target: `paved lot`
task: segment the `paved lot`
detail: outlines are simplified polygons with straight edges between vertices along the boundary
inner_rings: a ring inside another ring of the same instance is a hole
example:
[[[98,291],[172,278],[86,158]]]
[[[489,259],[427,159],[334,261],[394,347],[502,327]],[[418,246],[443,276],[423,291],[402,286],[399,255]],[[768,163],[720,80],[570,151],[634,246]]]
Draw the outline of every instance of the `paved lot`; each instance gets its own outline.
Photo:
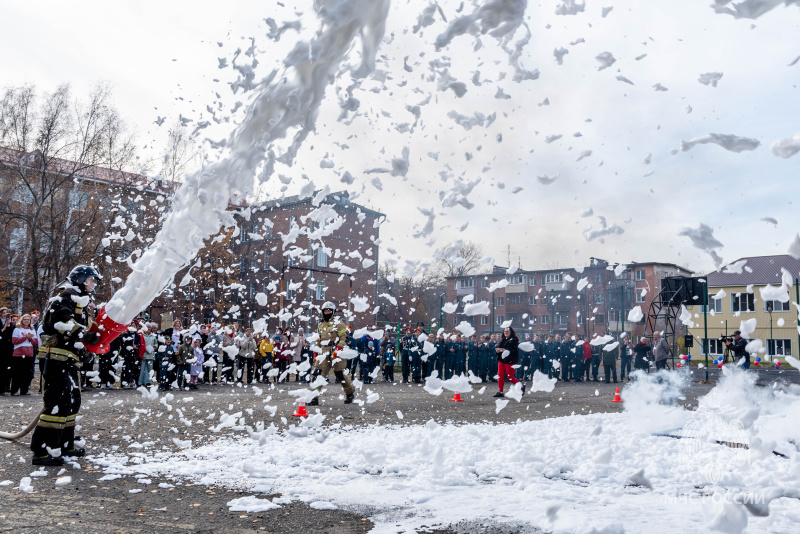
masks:
[[[129,494],[128,489],[144,487],[127,478],[100,482],[103,472],[94,468],[90,457],[80,462],[80,470],[68,465],[60,476],[60,468],[47,468],[47,477],[33,478],[34,493],[18,491],[19,480],[37,470],[30,463],[29,436],[17,442],[0,441],[0,480],[12,480],[12,485],[0,487],[0,532],[219,532],[296,532],[345,533],[368,532],[372,525],[367,519],[345,511],[319,511],[297,502],[269,512],[249,514],[229,512],[226,502],[241,495],[231,489],[185,484],[159,489],[157,478],[140,493]],[[195,422],[188,428],[161,404],[143,398],[139,392],[130,390],[96,391],[85,393],[79,434],[87,438],[89,453],[117,447],[127,449],[131,443],[152,442],[174,448],[172,438],[191,439],[195,445],[213,441],[226,432],[209,432],[208,414],[231,413],[261,407],[265,396],[272,395],[271,405],[279,405],[274,419],[265,413],[264,421],[286,427],[280,420],[295,410],[287,391],[298,387],[297,383],[277,385],[255,384],[262,392],[257,396],[254,388],[217,385],[203,386],[197,391],[176,392],[172,405]],[[500,414],[495,414],[494,384],[487,384],[486,390],[464,395],[465,403],[450,402],[451,393],[433,397],[417,385],[387,384],[364,385],[356,398],[365,399],[368,388],[381,394],[377,402],[363,406],[342,404],[340,386],[331,385],[318,408],[332,419],[342,416],[343,422],[357,426],[369,424],[420,424],[432,418],[441,423],[504,423],[577,414],[621,411],[623,405],[611,402],[617,384],[591,383],[558,383],[553,393],[538,392],[524,396],[521,403],[511,401]],[[25,397],[0,397],[3,431],[16,430],[31,420],[40,408],[41,398],[36,394]],[[706,377],[703,371],[694,370],[694,380],[686,391],[686,405],[693,406],[712,386],[698,382]],[[766,386],[776,380],[798,383],[798,371],[759,370],[759,383]],[[473,525],[454,526],[454,531],[502,532]],[[55,488],[55,478],[70,475],[73,483]],[[710,370],[710,380],[717,379],[718,369]],[[180,428],[180,435],[169,429]],[[396,411],[404,413],[401,421]]]

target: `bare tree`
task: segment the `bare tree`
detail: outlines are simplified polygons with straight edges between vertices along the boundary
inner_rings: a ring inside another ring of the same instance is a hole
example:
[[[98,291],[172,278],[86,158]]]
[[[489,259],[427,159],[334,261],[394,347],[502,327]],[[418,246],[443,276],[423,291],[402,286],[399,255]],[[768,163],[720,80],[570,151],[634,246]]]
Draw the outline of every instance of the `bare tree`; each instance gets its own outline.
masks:
[[[160,174],[170,182],[178,182],[186,175],[199,167],[203,157],[203,153],[195,135],[190,134],[187,129],[179,120],[168,130],[165,151],[160,168]]]
[[[124,172],[134,159],[134,142],[110,102],[111,96],[108,84],[97,84],[85,103],[72,98],[68,84],[60,86],[53,93],[38,97],[33,86],[7,88],[0,101],[0,178],[4,186],[0,194],[0,257],[7,267],[0,279],[0,289],[15,302],[19,311],[27,300],[35,307],[42,309],[54,285],[64,278],[75,263],[100,261],[102,248],[101,240],[112,221],[110,198],[118,188],[131,186],[140,176]]]
[[[461,244],[460,248],[455,253],[441,259],[433,268],[434,273],[442,277],[463,276],[478,274],[486,271],[481,261],[484,255],[482,245],[472,241],[468,241]]]

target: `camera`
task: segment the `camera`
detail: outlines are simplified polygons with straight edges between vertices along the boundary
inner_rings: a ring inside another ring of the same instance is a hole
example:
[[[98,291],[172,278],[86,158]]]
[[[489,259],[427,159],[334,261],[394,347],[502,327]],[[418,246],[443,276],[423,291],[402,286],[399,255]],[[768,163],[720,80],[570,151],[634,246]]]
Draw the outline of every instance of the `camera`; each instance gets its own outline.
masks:
[[[729,336],[720,336],[720,338],[719,338],[722,343],[725,344],[733,343],[733,338]]]

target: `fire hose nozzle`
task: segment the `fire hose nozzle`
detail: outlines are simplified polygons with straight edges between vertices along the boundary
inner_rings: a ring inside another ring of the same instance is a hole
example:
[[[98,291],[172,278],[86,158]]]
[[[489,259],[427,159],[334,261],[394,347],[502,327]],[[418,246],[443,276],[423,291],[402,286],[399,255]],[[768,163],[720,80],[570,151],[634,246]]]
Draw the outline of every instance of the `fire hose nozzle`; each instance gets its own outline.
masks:
[[[96,319],[89,332],[96,332],[100,334],[100,339],[95,344],[85,344],[85,348],[91,352],[97,354],[106,354],[110,349],[110,343],[114,341],[119,335],[128,330],[128,325],[119,324],[108,317],[103,306],[98,312]]]

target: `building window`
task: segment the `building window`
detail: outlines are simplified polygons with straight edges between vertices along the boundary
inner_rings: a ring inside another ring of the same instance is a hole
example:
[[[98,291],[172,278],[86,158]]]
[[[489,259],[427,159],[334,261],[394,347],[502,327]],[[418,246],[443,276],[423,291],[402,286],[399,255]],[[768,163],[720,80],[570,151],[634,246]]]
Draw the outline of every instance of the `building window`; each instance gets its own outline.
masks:
[[[508,277],[509,283],[509,284],[514,285],[521,285],[525,284],[526,280],[526,276],[521,274],[519,275],[512,275]]]
[[[523,302],[522,297],[524,296],[520,294],[514,294],[516,295],[511,295],[507,296],[509,305],[521,305]]]
[[[533,295],[531,295],[528,297],[528,301],[530,306],[534,306],[537,305],[537,296]]]
[[[273,237],[272,236],[273,228],[271,224],[267,224],[269,225],[265,225],[264,236],[265,239],[269,239]]]
[[[325,300],[326,288],[324,282],[318,282],[316,286],[316,300]]]
[[[583,325],[583,315],[579,313],[577,315],[577,325]]]
[[[755,312],[755,299],[754,294],[748,293],[738,293],[731,296],[731,312]]]
[[[545,315],[542,315],[541,318],[541,325],[545,325],[549,324],[549,316]]]
[[[562,274],[558,273],[552,273],[546,275],[545,280],[546,283],[552,283],[561,282],[562,280]]]
[[[500,325],[505,321],[504,316],[500,315],[496,317],[497,326],[498,325]]]
[[[643,303],[645,302],[646,290],[642,289],[637,289],[636,292],[636,303]],[[639,272],[638,270],[637,273]]]
[[[635,273],[635,280],[638,281],[644,281],[645,279],[645,270],[636,270]]]
[[[776,300],[768,300],[770,301],[765,301],[764,306],[764,312],[768,311],[768,307],[769,303],[772,303],[772,312],[785,312],[790,311],[791,307],[790,300],[784,303],[780,301]]]
[[[595,295],[595,303],[598,304],[603,304],[604,302],[604,295],[603,293],[599,293]]]
[[[258,290],[258,285],[255,281],[250,283],[249,293],[249,297],[251,301],[255,299],[255,295],[257,294]]]
[[[474,288],[475,286],[475,279],[470,278],[472,279],[463,279],[458,282],[460,282],[459,284],[460,288]]]
[[[619,314],[617,310],[608,310],[608,314],[609,322],[615,322],[619,320]]]
[[[488,302],[488,299],[484,297],[483,296],[480,300],[480,302]]]
[[[498,307],[504,306],[504,297],[497,297],[496,299],[495,306]]]
[[[529,286],[536,286],[536,276],[530,276],[528,280],[529,284]]]
[[[773,356],[792,356],[791,347],[791,339],[767,339],[767,345],[768,355]]]
[[[722,313],[722,299],[710,299],[708,309],[708,313]],[[699,307],[699,312],[701,313],[705,312],[705,306],[701,305]]]
[[[595,283],[598,284],[603,283],[603,273],[596,273],[594,279]]]
[[[569,320],[568,316],[564,315],[557,315],[556,318],[558,324],[561,325],[567,325]]]
[[[485,289],[486,288],[488,287],[488,281],[486,278],[482,278],[481,280],[480,287]]]
[[[328,267],[328,256],[323,246],[320,245],[317,249],[317,267]]]
[[[704,344],[708,342],[708,354],[713,355],[724,355],[724,347],[723,343],[721,339],[715,338],[716,339],[701,340]]]
[[[596,314],[594,323],[600,325],[605,324],[605,315],[603,314]]]
[[[480,325],[485,326],[489,325],[488,324],[488,320],[487,316],[481,316],[480,319]]]

